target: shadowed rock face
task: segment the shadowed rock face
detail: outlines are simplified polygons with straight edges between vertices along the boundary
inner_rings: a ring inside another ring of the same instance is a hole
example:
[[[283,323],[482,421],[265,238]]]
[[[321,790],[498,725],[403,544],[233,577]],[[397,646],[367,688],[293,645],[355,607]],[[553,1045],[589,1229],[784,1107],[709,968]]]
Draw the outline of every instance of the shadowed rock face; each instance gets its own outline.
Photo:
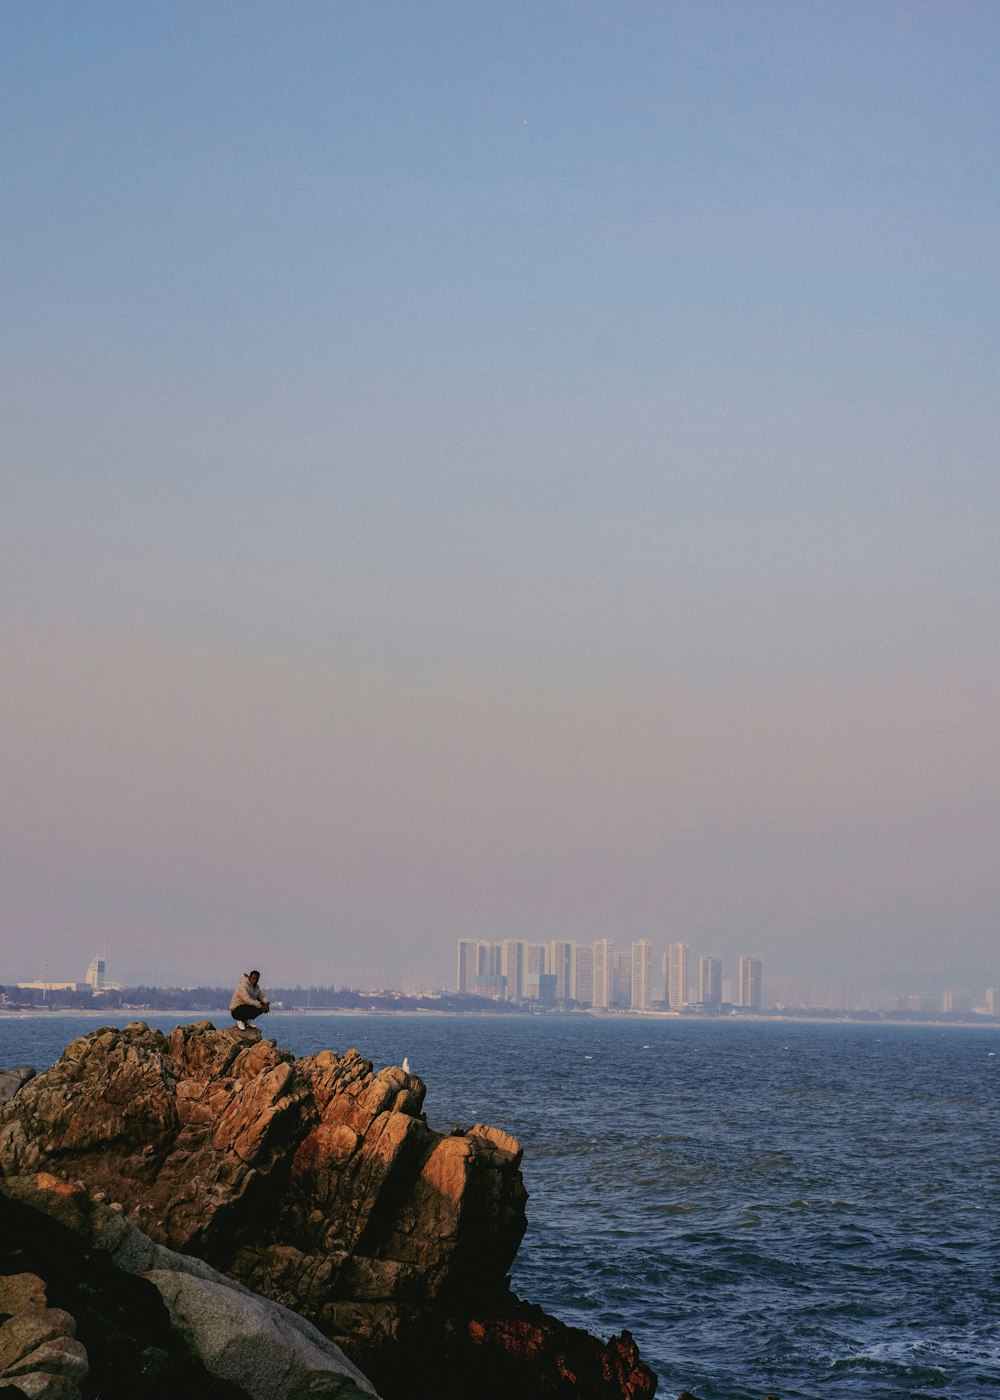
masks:
[[[468,1395],[473,1367],[478,1395],[500,1394],[589,1396],[652,1395],[655,1382],[626,1340],[607,1346],[517,1302],[505,1279],[526,1225],[517,1140],[484,1125],[445,1137],[429,1128],[422,1114],[424,1084],[398,1067],[374,1072],[355,1050],[297,1060],[254,1032],[216,1031],[208,1021],[162,1033],[138,1022],[122,1030],[103,1029],[73,1042],[52,1069],[26,1081],[0,1113],[0,1174],[50,1172],[118,1203],[154,1241],[201,1257],[264,1296],[293,1308],[338,1343],[386,1395]]]
[[[89,1247],[74,1229],[26,1203],[0,1192],[0,1392],[23,1400],[24,1394],[66,1400],[98,1395],[104,1400],[172,1400],[185,1395],[205,1400],[250,1400],[244,1389],[211,1376],[173,1328],[166,1307],[152,1282],[120,1271],[103,1251]]]
[[[34,1068],[30,1066],[21,1066],[16,1068],[0,1069],[0,1105],[8,1101],[20,1088],[27,1080],[34,1076],[35,1072]]]

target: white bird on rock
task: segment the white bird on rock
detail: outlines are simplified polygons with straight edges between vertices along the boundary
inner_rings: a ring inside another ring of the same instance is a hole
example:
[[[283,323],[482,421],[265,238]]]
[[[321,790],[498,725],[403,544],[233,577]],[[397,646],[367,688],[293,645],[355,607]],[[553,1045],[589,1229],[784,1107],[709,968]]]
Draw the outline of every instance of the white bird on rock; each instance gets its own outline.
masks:
[[[404,1056],[402,1062],[402,1068],[404,1073],[409,1074],[410,1072],[410,1067],[408,1057]]]

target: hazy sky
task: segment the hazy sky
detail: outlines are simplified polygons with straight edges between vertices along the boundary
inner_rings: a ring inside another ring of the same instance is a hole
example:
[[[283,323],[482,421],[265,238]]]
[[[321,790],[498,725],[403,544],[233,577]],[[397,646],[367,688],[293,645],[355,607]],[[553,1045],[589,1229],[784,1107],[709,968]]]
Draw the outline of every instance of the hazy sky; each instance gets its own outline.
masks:
[[[0,9],[3,411],[0,553],[0,980],[80,976],[97,951],[121,981],[227,982],[253,964],[269,983],[452,984],[457,937],[688,940],[694,953],[761,956],[768,974],[898,989],[999,984],[1000,202],[1000,8],[991,0],[363,0],[5,1]]]

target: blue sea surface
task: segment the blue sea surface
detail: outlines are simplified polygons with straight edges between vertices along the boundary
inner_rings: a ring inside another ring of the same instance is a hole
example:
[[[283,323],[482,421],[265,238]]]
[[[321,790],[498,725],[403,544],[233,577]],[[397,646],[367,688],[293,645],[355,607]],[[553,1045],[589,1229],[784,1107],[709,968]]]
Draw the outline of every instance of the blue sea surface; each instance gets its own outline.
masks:
[[[486,1122],[516,1134],[524,1146],[529,1228],[512,1273],[517,1292],[564,1320],[607,1337],[627,1326],[660,1379],[660,1397],[688,1389],[707,1400],[839,1399],[995,1400],[1000,1390],[1000,1113],[1000,1030],[971,1028],[595,1017],[286,1016],[273,1016],[265,1030],[296,1055],[355,1047],[379,1066],[408,1060],[427,1085],[426,1116],[440,1130]],[[90,1017],[0,1017],[0,1064],[46,1067],[75,1036],[101,1024]],[[169,1030],[178,1017],[150,1015],[148,1022]]]

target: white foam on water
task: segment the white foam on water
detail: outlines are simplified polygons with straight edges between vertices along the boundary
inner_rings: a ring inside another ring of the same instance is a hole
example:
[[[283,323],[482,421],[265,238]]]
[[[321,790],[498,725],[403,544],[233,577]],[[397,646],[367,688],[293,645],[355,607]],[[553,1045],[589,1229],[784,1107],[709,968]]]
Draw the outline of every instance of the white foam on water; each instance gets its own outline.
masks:
[[[974,1334],[947,1334],[909,1339],[902,1338],[872,1343],[844,1361],[867,1361],[901,1366],[926,1368],[946,1372],[956,1364],[976,1366],[996,1370],[1000,1380],[1000,1336]]]

